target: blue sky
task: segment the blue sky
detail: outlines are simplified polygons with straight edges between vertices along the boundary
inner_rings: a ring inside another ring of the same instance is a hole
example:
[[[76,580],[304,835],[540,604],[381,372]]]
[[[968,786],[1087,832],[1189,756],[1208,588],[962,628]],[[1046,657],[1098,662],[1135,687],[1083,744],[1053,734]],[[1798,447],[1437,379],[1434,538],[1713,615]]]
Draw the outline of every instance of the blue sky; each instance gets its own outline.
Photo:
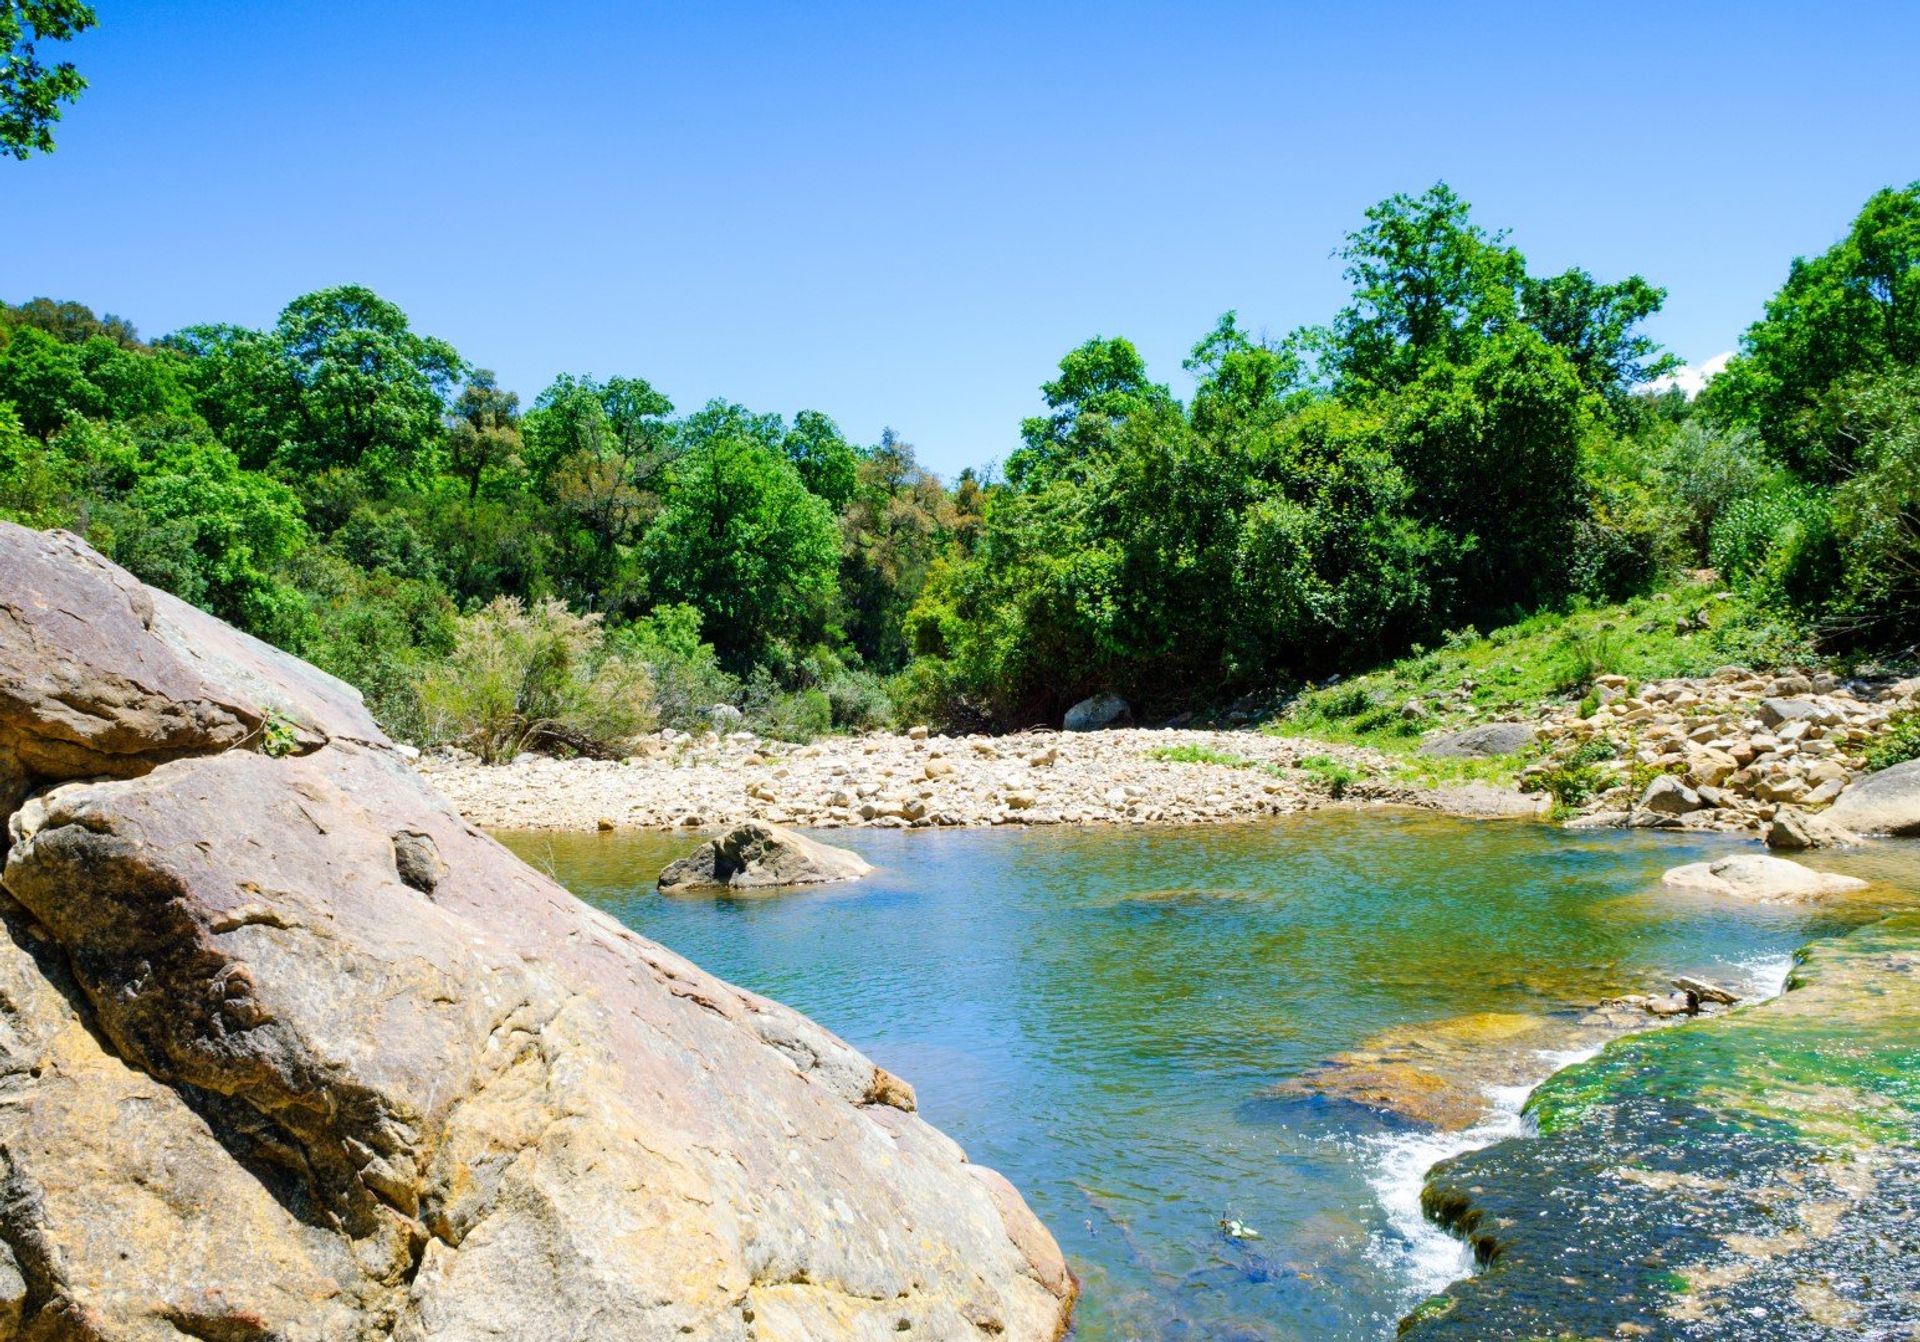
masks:
[[[128,317],[149,335],[201,320],[266,325],[293,295],[336,282],[368,283],[529,399],[558,371],[645,375],[686,410],[721,395],[761,410],[823,409],[863,441],[892,424],[940,471],[1004,457],[1060,354],[1091,334],[1126,334],[1184,395],[1179,359],[1225,308],[1273,334],[1330,316],[1344,294],[1332,249],[1371,201],[1445,178],[1545,270],[1580,263],[1606,279],[1637,271],[1672,291],[1653,333],[1696,364],[1730,348],[1797,254],[1828,246],[1872,189],[1920,178],[1920,5],[1202,4],[1015,5],[239,3],[96,0],[102,26],[72,46],[93,87],[67,115],[53,157],[0,165],[0,297],[69,296]]]

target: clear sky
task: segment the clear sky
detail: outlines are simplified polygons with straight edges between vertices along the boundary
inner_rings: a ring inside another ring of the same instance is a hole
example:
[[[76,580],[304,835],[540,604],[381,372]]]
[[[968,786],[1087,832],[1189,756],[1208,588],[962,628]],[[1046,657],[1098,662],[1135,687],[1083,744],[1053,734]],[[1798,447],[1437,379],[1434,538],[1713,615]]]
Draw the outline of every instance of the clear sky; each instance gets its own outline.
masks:
[[[1060,354],[1087,336],[1125,334],[1184,395],[1179,359],[1225,308],[1273,334],[1330,316],[1343,295],[1333,248],[1371,201],[1445,178],[1545,270],[1579,263],[1606,279],[1637,271],[1672,291],[1653,333],[1696,364],[1729,348],[1797,254],[1828,246],[1872,189],[1920,177],[1920,4],[1052,4],[411,3],[95,0],[102,26],[71,46],[93,88],[66,114],[52,158],[0,163],[0,297],[72,297],[132,319],[149,336],[198,320],[266,325],[293,295],[342,281],[369,284],[529,399],[558,371],[646,376],[685,410],[720,395],[762,410],[823,409],[862,441],[893,425],[940,471],[1004,457]]]

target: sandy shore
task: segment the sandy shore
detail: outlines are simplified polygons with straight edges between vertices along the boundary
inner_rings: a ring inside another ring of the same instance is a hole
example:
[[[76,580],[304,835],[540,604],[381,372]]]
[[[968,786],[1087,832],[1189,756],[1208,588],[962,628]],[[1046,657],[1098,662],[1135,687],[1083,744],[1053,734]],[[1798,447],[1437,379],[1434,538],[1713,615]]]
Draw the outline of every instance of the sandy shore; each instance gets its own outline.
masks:
[[[1088,733],[1031,732],[997,737],[953,737],[880,734],[793,746],[738,733],[722,738],[648,737],[637,754],[620,761],[557,760],[526,754],[508,766],[483,766],[462,755],[429,755],[419,767],[475,824],[496,829],[708,828],[750,819],[814,828],[1086,823],[1177,824],[1223,822],[1302,811],[1334,800],[1325,779],[1297,766],[1313,756],[1341,759],[1359,773],[1380,774],[1389,762],[1376,752],[1272,737],[1257,732],[1122,729]],[[1530,811],[1533,801],[1517,796],[1424,798],[1409,790],[1360,785],[1350,795],[1377,800],[1430,803],[1445,809]],[[1233,756],[1237,765],[1164,760],[1154,755],[1186,746]]]

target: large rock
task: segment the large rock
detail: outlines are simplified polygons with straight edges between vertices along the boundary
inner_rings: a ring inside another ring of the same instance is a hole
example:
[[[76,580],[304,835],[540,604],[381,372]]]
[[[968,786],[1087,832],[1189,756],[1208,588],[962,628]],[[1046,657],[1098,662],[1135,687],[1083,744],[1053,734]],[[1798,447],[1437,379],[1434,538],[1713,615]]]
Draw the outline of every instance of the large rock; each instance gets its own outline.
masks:
[[[1077,732],[1101,730],[1131,721],[1131,711],[1127,701],[1112,693],[1102,693],[1076,703],[1065,714],[1063,724],[1065,730]]]
[[[1776,813],[1766,827],[1763,837],[1768,848],[1777,851],[1798,851],[1816,848],[1848,846],[1860,842],[1859,836],[1841,826],[1834,824],[1828,816],[1810,814],[1784,805]]]
[[[1920,838],[1920,758],[1866,775],[1847,788],[1825,814],[1833,823],[1860,833],[1880,833]]]
[[[1814,871],[1789,860],[1757,854],[1742,854],[1714,861],[1689,864],[1668,870],[1661,879],[1666,886],[1701,890],[1756,901],[1788,900],[1844,893],[1865,888],[1868,883],[1855,877]]]
[[[763,822],[749,821],[701,845],[695,852],[668,865],[658,877],[658,888],[666,893],[713,888],[752,890],[854,880],[869,873],[873,868],[855,852],[819,842],[789,830]]]
[[[1535,731],[1529,724],[1513,722],[1498,722],[1484,724],[1441,736],[1420,746],[1420,754],[1445,758],[1490,757],[1513,754],[1527,747],[1535,738]]]
[[[1637,810],[1655,815],[1674,817],[1685,815],[1703,809],[1707,804],[1700,794],[1673,775],[1663,774],[1650,782],[1638,802]]]
[[[0,769],[38,790],[10,816],[0,935],[0,1320],[17,1309],[20,1337],[55,1339],[472,1339],[941,1337],[1055,1338],[1065,1327],[1074,1289],[1056,1245],[1012,1188],[915,1115],[912,1089],[798,1013],[721,981],[574,899],[466,823],[418,778],[371,723],[351,689],[138,584],[74,540],[0,524]],[[295,753],[275,758],[257,749],[274,719]]]

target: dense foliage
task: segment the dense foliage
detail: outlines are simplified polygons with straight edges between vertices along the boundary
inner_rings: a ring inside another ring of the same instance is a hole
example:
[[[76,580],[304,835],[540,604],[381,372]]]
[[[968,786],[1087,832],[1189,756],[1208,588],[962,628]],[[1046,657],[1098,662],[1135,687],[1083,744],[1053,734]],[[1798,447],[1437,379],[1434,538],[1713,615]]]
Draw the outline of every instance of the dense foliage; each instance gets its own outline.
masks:
[[[418,739],[464,739],[492,757],[532,744],[593,751],[639,723],[704,724],[721,702],[783,737],[910,718],[1018,726],[1107,688],[1157,714],[1372,663],[1458,631],[1647,590],[1679,569],[1713,564],[1751,600],[1837,648],[1911,653],[1920,609],[1920,188],[1879,192],[1832,250],[1795,265],[1727,371],[1698,403],[1644,387],[1674,365],[1640,330],[1665,294],[1636,275],[1608,284],[1579,269],[1543,277],[1444,186],[1379,203],[1341,249],[1352,297],[1327,325],[1262,339],[1228,313],[1192,349],[1184,404],[1123,337],[1096,337],[1066,354],[1004,466],[942,484],[895,434],[858,446],[823,413],[765,414],[719,400],[684,415],[640,376],[561,376],[528,404],[375,294],[349,285],[296,298],[270,330],[195,326],[145,345],[126,321],[44,298],[0,310],[0,516],[75,529],[141,576],[358,682],[393,730]]]
[[[73,101],[87,86],[71,62],[58,61],[48,65],[42,58],[43,43],[68,41],[97,23],[92,7],[77,0],[0,0],[0,153],[24,160],[33,152],[49,153],[55,148],[50,128],[61,118],[61,104]]]

